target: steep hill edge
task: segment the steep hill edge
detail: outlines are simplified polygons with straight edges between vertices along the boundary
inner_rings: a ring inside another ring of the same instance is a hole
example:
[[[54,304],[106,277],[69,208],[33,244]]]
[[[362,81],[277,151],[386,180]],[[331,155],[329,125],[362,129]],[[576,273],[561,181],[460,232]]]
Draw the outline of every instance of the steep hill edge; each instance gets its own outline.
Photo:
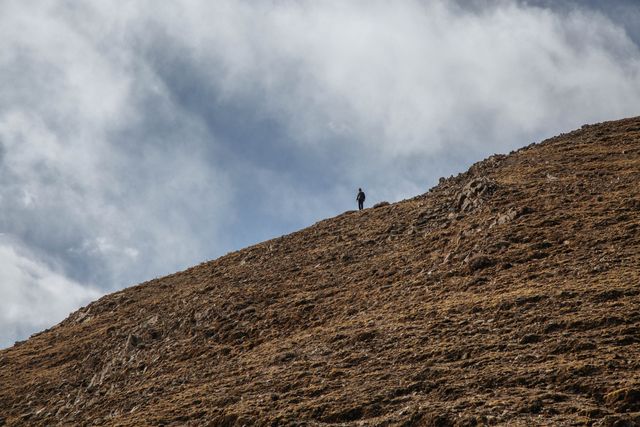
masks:
[[[505,155],[494,155],[417,197],[375,209],[347,212],[286,236],[270,240],[189,269],[108,295],[84,307],[56,326],[0,352],[0,424],[19,425],[201,425],[337,425],[348,424],[379,425],[612,425],[623,422],[640,423],[640,218],[640,117],[588,126]]]

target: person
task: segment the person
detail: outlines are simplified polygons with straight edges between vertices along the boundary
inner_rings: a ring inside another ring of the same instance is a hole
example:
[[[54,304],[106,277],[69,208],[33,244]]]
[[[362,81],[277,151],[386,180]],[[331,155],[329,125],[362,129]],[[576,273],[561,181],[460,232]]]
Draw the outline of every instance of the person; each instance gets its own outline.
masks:
[[[365,199],[365,194],[361,188],[360,189],[359,187],[358,192],[356,199],[358,203],[359,210],[362,210]]]

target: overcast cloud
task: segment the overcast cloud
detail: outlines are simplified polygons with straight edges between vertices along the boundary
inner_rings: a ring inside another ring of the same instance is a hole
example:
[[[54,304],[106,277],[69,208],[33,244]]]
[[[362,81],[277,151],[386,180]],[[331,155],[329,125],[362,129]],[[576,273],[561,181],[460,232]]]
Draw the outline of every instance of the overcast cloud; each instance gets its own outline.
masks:
[[[367,190],[369,204],[382,200],[395,201],[425,192],[442,176],[462,172],[472,163],[496,152],[506,152],[588,123],[640,114],[640,13],[633,1],[592,2],[502,1],[254,1],[222,0],[99,2],[0,0],[0,348],[62,320],[68,313],[100,295],[216,257],[232,250],[292,231],[353,208],[356,188]]]

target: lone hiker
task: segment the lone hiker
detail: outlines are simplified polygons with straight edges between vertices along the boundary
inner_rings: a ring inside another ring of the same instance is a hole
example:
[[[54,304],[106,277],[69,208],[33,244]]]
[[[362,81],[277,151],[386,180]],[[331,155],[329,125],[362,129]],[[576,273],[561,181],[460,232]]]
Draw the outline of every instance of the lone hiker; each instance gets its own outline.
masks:
[[[365,199],[365,194],[361,188],[359,188],[358,193],[356,199],[358,203],[359,210],[362,210]]]

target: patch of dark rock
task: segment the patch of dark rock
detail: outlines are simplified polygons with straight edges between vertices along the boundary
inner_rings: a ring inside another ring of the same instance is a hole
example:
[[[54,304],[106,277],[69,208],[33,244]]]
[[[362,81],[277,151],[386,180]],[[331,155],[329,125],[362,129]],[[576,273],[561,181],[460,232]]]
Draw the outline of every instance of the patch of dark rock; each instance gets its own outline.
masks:
[[[508,235],[507,237],[508,241],[512,243],[526,243],[530,241],[531,239],[530,237],[526,235],[522,235],[515,233]]]
[[[562,330],[566,328],[566,325],[562,322],[552,322],[545,326],[543,330],[544,333],[547,334],[557,331]]]
[[[130,334],[127,339],[127,346],[129,346],[136,347],[140,345],[142,341],[141,338],[136,335],[132,334]]]
[[[365,409],[363,416],[363,418],[371,418],[376,417],[382,414],[383,414],[383,407],[378,403],[373,403],[368,406]]]
[[[607,415],[602,418],[598,424],[598,426],[607,427],[636,427],[640,425],[640,413],[630,413],[632,414],[618,415],[620,414],[611,415]]]
[[[559,298],[564,299],[570,299],[574,298],[578,296],[578,294],[577,292],[562,290],[558,295]]]
[[[468,267],[470,272],[474,272],[482,270],[490,267],[496,265],[496,259],[487,256],[479,255],[473,257],[469,259],[468,263]]]
[[[206,338],[213,339],[217,337],[217,333],[215,329],[207,329],[203,331],[203,333]]]
[[[356,308],[354,307],[347,309],[346,313],[348,316],[352,316],[358,313],[360,311]]]
[[[246,339],[250,335],[248,335],[247,331],[242,330],[238,330],[233,332],[229,335],[229,337],[231,340],[235,340],[237,341]]]
[[[568,400],[569,398],[570,397],[565,394],[557,393],[547,393],[539,397],[543,400],[545,400],[555,402],[563,402]]]
[[[522,206],[518,211],[518,216],[522,216],[531,214],[535,212],[535,211],[532,207],[528,206]]]
[[[275,357],[275,362],[278,363],[284,363],[288,362],[297,358],[297,354],[293,352],[287,352],[280,354]]]
[[[439,414],[435,415],[432,414],[420,417],[414,416],[414,419],[412,419],[412,423],[413,424],[405,424],[406,426],[413,425],[420,425],[431,427],[453,427],[455,424],[448,415],[443,414]],[[415,424],[413,422],[417,422]]]
[[[523,413],[537,414],[541,412],[543,408],[543,402],[539,399],[534,399],[533,401],[524,403],[518,408],[517,409],[519,413]]]
[[[337,334],[332,337],[331,336],[330,342],[336,342],[344,340],[347,338],[348,338],[348,336],[343,334]]]
[[[162,337],[162,333],[161,331],[156,329],[151,329],[153,330],[149,330],[148,333],[149,337],[154,340],[160,339]]]
[[[600,372],[602,369],[592,364],[587,364],[580,366],[571,366],[564,368],[560,369],[555,377],[555,383],[566,383],[570,382],[579,378],[589,377],[594,375]]]
[[[506,270],[511,268],[514,266],[511,263],[507,262],[500,264],[500,268],[504,270]]]
[[[390,205],[390,203],[386,201],[382,201],[382,202],[377,203],[373,205],[374,210],[375,209],[386,206]]]
[[[520,339],[520,343],[523,344],[531,344],[539,342],[542,340],[542,336],[535,334],[528,334],[524,336]]]
[[[526,261],[543,259],[551,255],[547,252],[539,251],[533,251],[526,257]]]
[[[345,368],[349,368],[360,365],[360,364],[365,362],[369,358],[365,356],[360,357],[357,356],[353,357],[349,357],[343,360],[341,365]]]
[[[596,407],[589,407],[591,408],[586,408],[578,411],[578,414],[590,418],[602,418],[610,413],[606,410],[602,408]]]
[[[455,387],[444,384],[437,389],[437,395],[445,400],[452,401],[458,398],[462,395],[462,391]]]
[[[501,311],[510,311],[512,307],[513,309],[514,304],[512,302],[506,301],[502,301],[498,306],[498,310]]]
[[[546,228],[555,226],[560,224],[561,222],[560,220],[556,219],[549,218],[541,221],[536,224],[533,225],[534,227],[539,228]]]
[[[307,304],[309,305],[305,305],[300,308],[300,312],[304,313],[314,311],[312,310],[316,307],[315,306],[314,304]]]
[[[604,316],[604,317],[597,319],[594,320],[595,326],[615,326],[627,323],[628,321],[627,319],[617,316]]]
[[[553,244],[547,241],[543,241],[534,244],[530,247],[535,250],[540,250],[550,248],[552,245]]]
[[[485,416],[477,416],[472,415],[468,416],[465,416],[457,420],[456,421],[456,426],[461,427],[472,427],[485,426],[489,425],[488,418]]]
[[[222,427],[232,427],[236,425],[237,425],[238,419],[238,415],[234,414],[226,414],[218,417],[214,420],[212,420],[214,425]]]
[[[586,381],[581,379],[579,380],[575,380],[561,381],[558,385],[558,389],[567,393],[574,394],[579,394],[589,396],[594,396],[594,390],[593,386],[585,382]]]
[[[519,297],[514,301],[515,305],[520,306],[538,303],[549,298],[545,295],[534,295],[532,296],[525,296]]]
[[[478,305],[474,305],[470,308],[470,312],[474,314],[482,312],[484,310],[482,306]]]
[[[571,341],[566,341],[557,343],[556,345],[552,347],[550,353],[553,354],[562,354],[575,352],[575,353],[583,351],[593,350],[598,347],[592,342],[586,341],[588,342],[569,340]]]
[[[512,244],[511,243],[505,240],[501,240],[494,243],[489,248],[495,251],[499,251],[504,249],[510,246]]]
[[[348,262],[352,260],[353,260],[353,256],[352,256],[348,254],[343,254],[338,258],[343,262]]]
[[[356,335],[353,340],[355,342],[366,342],[370,341],[375,338],[378,334],[377,331],[365,331]]]
[[[604,396],[604,400],[607,406],[611,408],[616,412],[622,412],[640,411],[640,387],[628,387],[626,388],[622,388],[609,393]]]
[[[571,375],[580,377],[591,376],[600,372],[601,368],[591,364],[587,364],[585,365],[573,368],[570,371]]]
[[[640,339],[636,336],[631,335],[627,335],[619,338],[615,340],[615,344],[619,346],[624,346],[634,344],[640,341]]]
[[[596,302],[604,302],[609,301],[616,300],[624,296],[624,292],[620,290],[614,289],[603,291],[594,295],[591,299],[591,301]]]
[[[636,326],[632,326],[630,327],[624,328],[620,331],[621,335],[629,335],[640,336],[640,328]]]
[[[473,279],[466,283],[465,288],[465,289],[488,282],[490,280],[486,277],[484,276],[480,276]]]
[[[323,418],[323,422],[330,423],[339,423],[356,421],[360,419],[364,416],[363,408],[359,407],[355,407],[331,414]]]
[[[426,393],[435,388],[435,384],[428,382],[421,381],[417,381],[406,386],[393,389],[388,393],[388,397],[394,398],[411,394],[415,392],[419,392]]]

